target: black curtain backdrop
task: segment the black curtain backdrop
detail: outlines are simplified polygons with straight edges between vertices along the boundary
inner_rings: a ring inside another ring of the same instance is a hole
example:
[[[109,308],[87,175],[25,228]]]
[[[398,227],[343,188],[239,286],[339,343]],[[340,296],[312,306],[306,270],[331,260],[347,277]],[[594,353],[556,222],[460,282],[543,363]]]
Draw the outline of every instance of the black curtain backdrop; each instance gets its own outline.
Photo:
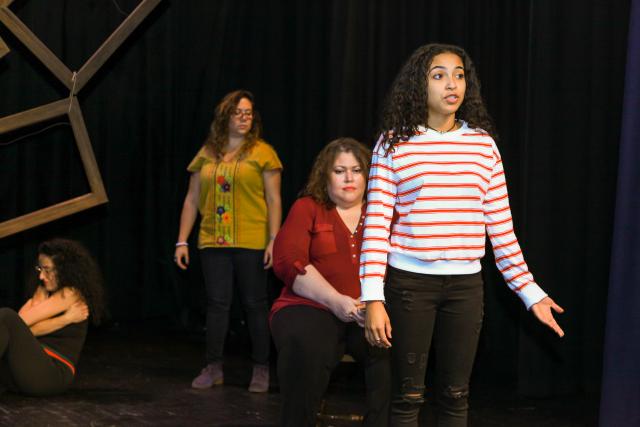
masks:
[[[171,263],[180,210],[189,179],[185,169],[206,135],[215,105],[226,92],[241,87],[254,91],[265,125],[265,138],[276,148],[285,166],[282,191],[286,211],[306,179],[313,158],[325,143],[339,136],[351,136],[373,145],[381,102],[398,69],[416,47],[432,41],[463,45],[475,60],[483,85],[483,93],[501,136],[498,143],[504,158],[517,234],[535,278],[567,312],[559,320],[568,335],[560,340],[536,323],[502,281],[488,255],[485,261],[486,317],[475,374],[476,381],[514,384],[520,393],[542,397],[599,389],[617,170],[629,6],[629,0],[430,1],[314,0],[308,1],[164,0],[80,93],[81,106],[110,200],[106,205],[0,240],[0,304],[16,307],[22,302],[24,277],[31,271],[37,242],[57,235],[80,239],[97,255],[108,282],[112,318],[119,321],[177,317],[187,307],[201,305],[201,279],[197,262],[187,274],[178,273]],[[70,129],[61,119],[0,137],[0,221],[85,193],[88,189]],[[134,0],[16,0],[10,7],[72,70],[78,69],[138,3]],[[69,94],[3,27],[0,34],[13,50],[0,61],[0,117],[63,98]],[[42,133],[15,140],[54,124]]]

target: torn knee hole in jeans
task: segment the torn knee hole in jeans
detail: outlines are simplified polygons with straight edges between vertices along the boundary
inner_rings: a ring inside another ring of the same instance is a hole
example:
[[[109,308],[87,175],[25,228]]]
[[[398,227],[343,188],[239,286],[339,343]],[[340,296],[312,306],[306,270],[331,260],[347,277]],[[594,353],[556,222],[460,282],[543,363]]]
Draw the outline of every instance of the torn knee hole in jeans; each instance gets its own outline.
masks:
[[[469,395],[469,388],[467,384],[462,386],[448,386],[443,389],[442,392],[443,397],[456,400],[465,398],[466,399]]]
[[[420,404],[424,402],[424,395],[425,385],[415,385],[412,377],[406,377],[403,382],[401,397],[404,402],[412,404]]]

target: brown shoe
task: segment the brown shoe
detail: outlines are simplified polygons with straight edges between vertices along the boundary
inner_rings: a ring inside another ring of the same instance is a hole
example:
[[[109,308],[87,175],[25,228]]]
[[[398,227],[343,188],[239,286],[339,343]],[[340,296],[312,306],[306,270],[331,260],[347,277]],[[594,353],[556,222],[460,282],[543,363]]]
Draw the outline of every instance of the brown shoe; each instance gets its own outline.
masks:
[[[251,381],[248,390],[250,392],[259,393],[263,393],[268,391],[269,387],[269,365],[263,365],[255,364],[253,367],[253,372]]]

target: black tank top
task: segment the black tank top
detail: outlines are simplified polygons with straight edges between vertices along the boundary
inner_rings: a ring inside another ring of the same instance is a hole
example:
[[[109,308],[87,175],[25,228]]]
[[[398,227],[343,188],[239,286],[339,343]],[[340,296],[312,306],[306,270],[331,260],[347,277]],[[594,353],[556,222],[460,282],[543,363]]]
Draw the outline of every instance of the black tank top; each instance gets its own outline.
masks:
[[[75,366],[79,358],[86,337],[88,326],[88,319],[78,323],[72,323],[58,330],[46,335],[38,337],[40,343],[52,349],[70,361]]]

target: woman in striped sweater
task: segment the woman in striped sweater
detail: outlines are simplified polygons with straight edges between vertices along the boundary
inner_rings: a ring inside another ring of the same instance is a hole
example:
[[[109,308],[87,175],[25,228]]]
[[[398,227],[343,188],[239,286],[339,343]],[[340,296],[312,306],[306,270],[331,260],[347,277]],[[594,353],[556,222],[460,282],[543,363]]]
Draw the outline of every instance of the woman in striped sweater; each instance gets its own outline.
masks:
[[[564,312],[535,282],[526,264],[514,233],[501,157],[492,136],[494,131],[480,94],[480,86],[472,61],[463,49],[450,45],[430,44],[418,48],[404,66],[392,86],[383,113],[382,126],[383,132],[372,157],[360,269],[362,301],[366,302],[366,336],[371,345],[387,347],[392,346],[392,425],[417,426],[419,409],[424,400],[424,378],[432,336],[437,356],[436,377],[439,426],[465,426],[467,422],[469,381],[483,316],[483,289],[480,260],[485,253],[485,234],[489,235],[497,265],[508,285],[540,321],[563,337],[563,332],[554,319],[551,311]]]

